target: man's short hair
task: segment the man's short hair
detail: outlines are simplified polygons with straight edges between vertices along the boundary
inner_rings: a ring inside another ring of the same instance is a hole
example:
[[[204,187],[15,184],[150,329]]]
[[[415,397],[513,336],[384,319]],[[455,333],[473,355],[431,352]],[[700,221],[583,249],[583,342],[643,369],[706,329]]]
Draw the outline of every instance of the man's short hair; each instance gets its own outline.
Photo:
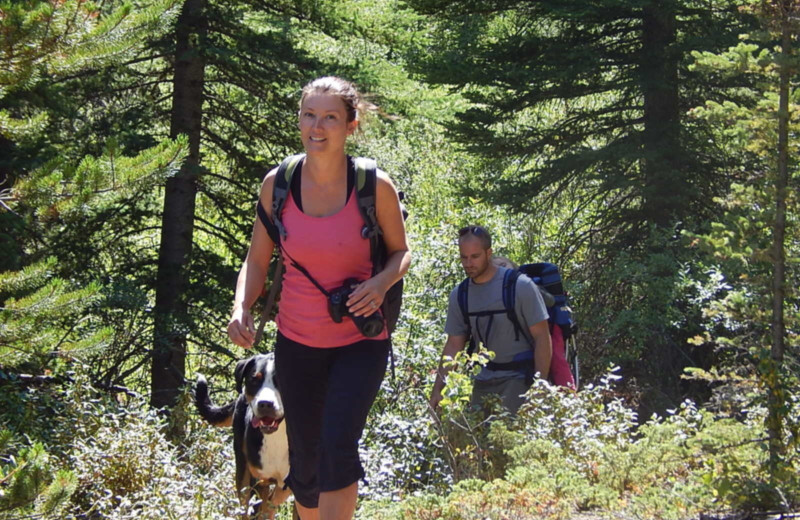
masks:
[[[469,225],[471,226],[466,226],[460,229],[458,233],[459,239],[459,244],[465,237],[472,236],[479,239],[484,250],[490,249],[492,245],[491,235],[489,233],[484,227],[476,225]]]

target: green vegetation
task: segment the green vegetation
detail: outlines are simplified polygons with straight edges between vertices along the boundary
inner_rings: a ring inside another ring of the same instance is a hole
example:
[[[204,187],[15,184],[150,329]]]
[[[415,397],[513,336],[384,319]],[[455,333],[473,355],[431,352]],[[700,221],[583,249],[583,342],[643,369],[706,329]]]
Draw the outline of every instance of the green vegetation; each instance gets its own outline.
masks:
[[[701,516],[800,509],[800,299],[800,230],[797,211],[800,101],[796,2],[636,2],[398,1],[122,0],[0,0],[0,419],[0,518],[218,519],[236,516],[230,431],[207,427],[192,411],[189,386],[197,371],[209,376],[220,402],[232,396],[232,368],[243,353],[224,337],[236,273],[247,247],[258,185],[265,172],[298,145],[294,122],[299,86],[322,73],[352,78],[390,117],[374,117],[350,145],[353,155],[373,156],[405,193],[414,258],[395,344],[396,377],[387,377],[362,441],[367,474],[357,517],[367,519],[697,518]],[[519,261],[552,261],[560,265],[577,314],[584,387],[575,394],[537,383],[519,416],[484,421],[464,409],[471,387],[467,360],[459,356],[438,417],[426,405],[442,345],[447,295],[462,278],[454,232],[467,223],[483,223],[496,234],[495,252]]]

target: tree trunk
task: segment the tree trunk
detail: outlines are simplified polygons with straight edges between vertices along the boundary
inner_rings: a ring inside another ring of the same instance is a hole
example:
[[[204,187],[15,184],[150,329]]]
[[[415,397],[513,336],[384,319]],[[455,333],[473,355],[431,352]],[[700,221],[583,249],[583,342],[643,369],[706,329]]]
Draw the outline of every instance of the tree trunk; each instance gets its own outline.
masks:
[[[670,226],[676,217],[682,216],[682,210],[688,200],[687,185],[679,164],[680,156],[680,117],[678,79],[678,54],[675,48],[676,40],[676,20],[675,7],[672,1],[654,0],[645,6],[642,13],[643,19],[641,77],[644,112],[643,151],[644,187],[643,216],[659,228]]]
[[[642,220],[655,226],[655,233],[667,232],[683,214],[690,201],[687,179],[680,163],[680,115],[678,74],[679,56],[676,46],[676,15],[674,2],[668,0],[652,0],[642,9],[642,22],[640,76],[643,99],[642,168],[643,172],[642,201]],[[681,399],[680,376],[686,363],[680,346],[670,339],[675,336],[667,331],[667,324],[654,323],[645,344],[642,366],[646,373],[642,413],[660,412],[674,406]],[[647,298],[641,303],[650,308],[642,315],[663,316],[672,303],[670,287],[675,272],[665,264],[650,273],[651,279],[645,281]],[[669,252],[663,247],[664,239],[660,236],[648,247],[643,248],[643,262]]]
[[[785,396],[780,375],[783,362],[785,346],[784,302],[785,290],[785,241],[788,179],[789,97],[792,60],[792,35],[789,21],[793,2],[789,0],[783,0],[778,3],[781,32],[781,60],[779,68],[778,152],[776,187],[776,214],[773,231],[773,291],[771,365],[772,374],[768,379],[768,413],[767,424],[770,452],[770,466],[775,471],[785,451],[782,437]]]
[[[190,325],[186,293],[189,281],[193,234],[193,227],[197,181],[200,171],[200,149],[205,61],[202,46],[206,32],[205,10],[206,0],[186,0],[177,22],[176,33],[176,49],[171,126],[170,133],[173,138],[180,134],[186,134],[189,139],[189,154],[178,174],[167,181],[166,185],[157,278],[155,316],[155,333],[151,377],[151,404],[155,407],[173,406],[184,383],[187,333]]]

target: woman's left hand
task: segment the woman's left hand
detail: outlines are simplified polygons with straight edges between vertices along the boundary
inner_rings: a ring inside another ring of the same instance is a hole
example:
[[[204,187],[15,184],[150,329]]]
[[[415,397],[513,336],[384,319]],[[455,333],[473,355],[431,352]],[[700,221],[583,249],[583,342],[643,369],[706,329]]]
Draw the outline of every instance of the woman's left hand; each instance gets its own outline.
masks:
[[[379,276],[375,276],[359,284],[350,295],[347,302],[348,308],[355,316],[368,316],[379,310],[384,298],[387,288],[379,281]]]

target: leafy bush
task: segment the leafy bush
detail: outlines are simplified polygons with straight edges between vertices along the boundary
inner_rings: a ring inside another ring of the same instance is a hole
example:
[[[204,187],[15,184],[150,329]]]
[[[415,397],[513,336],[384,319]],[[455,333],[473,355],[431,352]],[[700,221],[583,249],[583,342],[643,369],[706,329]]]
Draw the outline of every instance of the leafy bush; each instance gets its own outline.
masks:
[[[96,409],[97,403],[84,405],[100,413],[96,420],[79,428],[69,460],[79,482],[79,491],[75,494],[68,518],[84,518],[145,519],[186,518],[220,519],[235,517],[239,509],[233,485],[233,458],[229,436],[195,420],[190,421],[183,441],[179,446],[167,439],[170,424],[166,418],[153,411],[142,400],[125,407],[114,407],[107,403],[100,409]]]
[[[444,496],[418,491],[401,503],[381,501],[362,504],[364,518],[523,519],[541,518],[566,519],[581,511],[616,511],[625,517],[679,519],[713,511],[749,509],[766,503],[759,496],[781,494],[787,509],[800,503],[797,482],[798,456],[790,458],[795,475],[787,475],[780,490],[775,488],[762,466],[766,453],[763,431],[763,410],[755,409],[741,420],[712,414],[687,401],[664,417],[655,416],[638,426],[636,413],[614,392],[613,385],[619,377],[611,370],[598,385],[589,385],[579,392],[566,391],[538,380],[529,390],[528,400],[516,417],[498,414],[486,423],[466,412],[457,412],[468,395],[468,384],[454,383],[449,392],[453,404],[442,407],[442,423],[452,422],[460,425],[439,430],[446,433],[439,448],[448,452],[442,459],[458,462],[455,467],[461,472],[449,492]],[[477,421],[465,430],[467,420]]]

